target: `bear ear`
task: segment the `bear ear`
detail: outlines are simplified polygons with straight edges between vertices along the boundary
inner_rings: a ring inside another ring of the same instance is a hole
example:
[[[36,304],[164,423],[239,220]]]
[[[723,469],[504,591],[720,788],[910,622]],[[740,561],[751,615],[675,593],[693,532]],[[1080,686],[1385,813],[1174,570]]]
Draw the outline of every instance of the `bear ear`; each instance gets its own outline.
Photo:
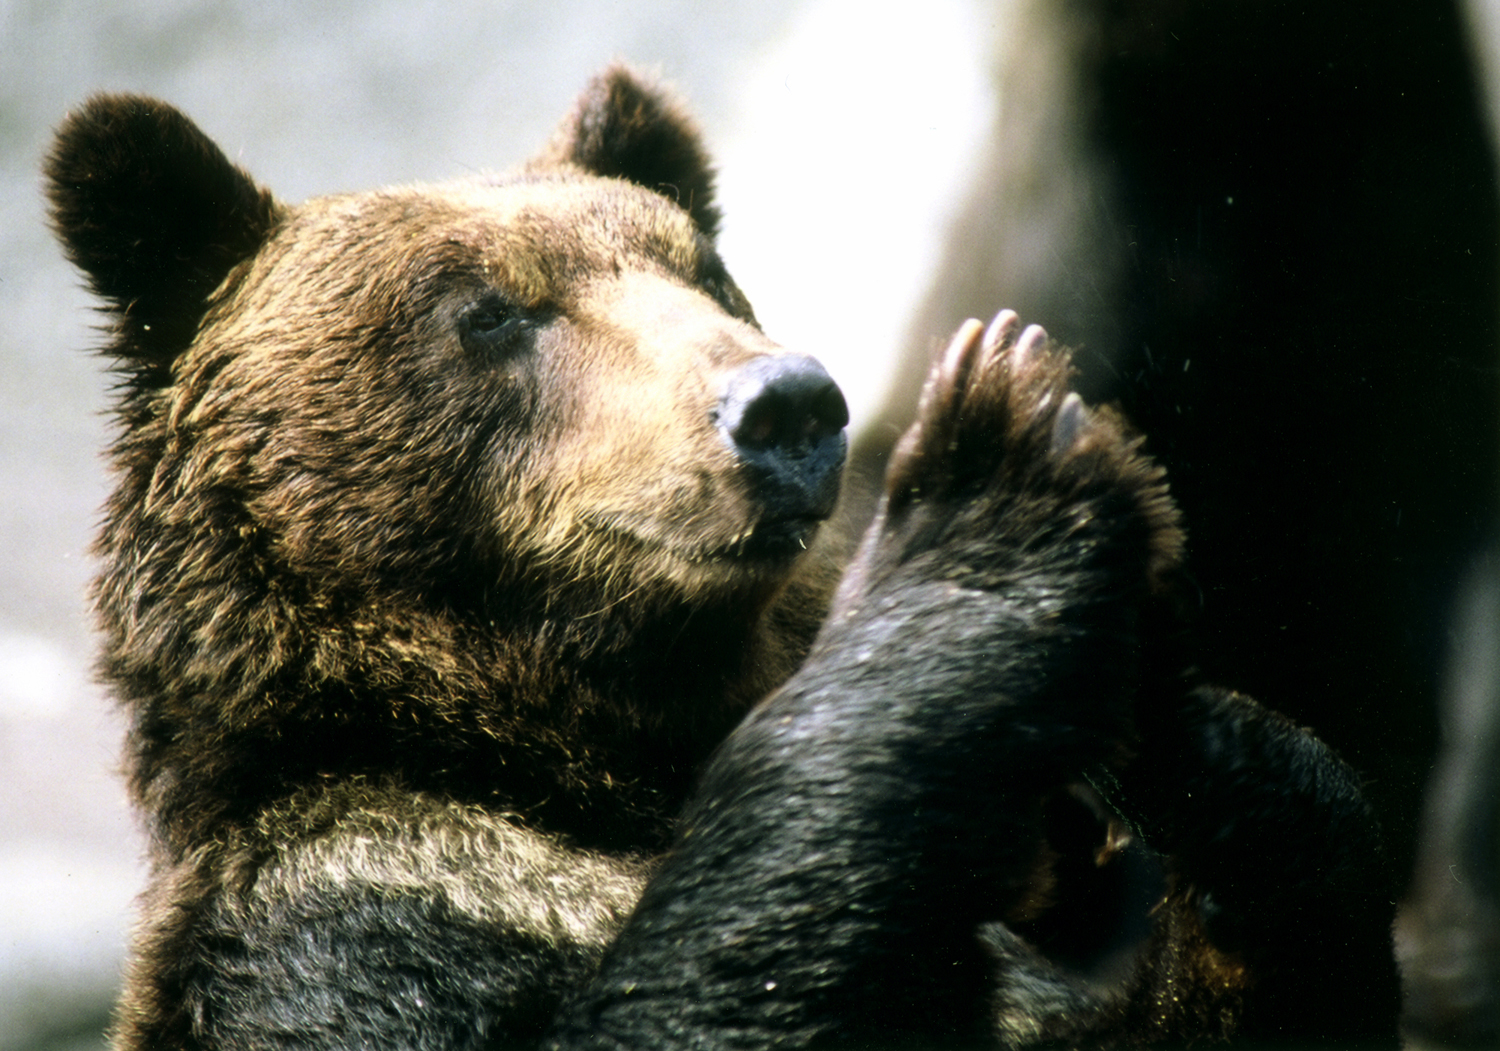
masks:
[[[594,77],[535,164],[541,167],[569,162],[597,175],[623,178],[669,197],[683,207],[711,240],[717,234],[721,215],[715,204],[713,170],[695,122],[668,91],[626,67],[617,65]]]
[[[91,289],[108,303],[119,324],[117,352],[145,366],[164,365],[189,345],[205,312],[207,300],[233,267],[260,248],[281,215],[281,207],[181,112],[158,100],[134,95],[95,96],[64,120],[44,167],[52,224],[70,259],[87,275]]]

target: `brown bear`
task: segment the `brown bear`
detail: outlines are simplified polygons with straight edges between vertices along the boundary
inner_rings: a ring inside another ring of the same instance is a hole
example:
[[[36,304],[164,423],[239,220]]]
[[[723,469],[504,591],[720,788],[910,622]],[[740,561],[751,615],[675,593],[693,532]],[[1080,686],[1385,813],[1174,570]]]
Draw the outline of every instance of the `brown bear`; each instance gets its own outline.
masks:
[[[839,391],[816,361],[772,345],[716,253],[712,176],[696,130],[662,89],[618,68],[597,78],[540,156],[509,174],[284,204],[262,190],[174,108],[142,96],[99,96],[68,118],[46,166],[56,230],[114,322],[107,351],[120,375],[116,480],[99,543],[103,673],[128,713],[130,786],[150,825],[153,875],[115,1028],[119,1049],[1134,1044],[1234,1036],[1395,1046],[1387,889],[1369,871],[1379,843],[1353,774],[1311,737],[1245,698],[1192,685],[1173,622],[1182,537],[1164,479],[1117,417],[1067,394],[1068,358],[1009,314],[961,329],[930,378],[917,421],[893,456],[881,510],[846,569],[838,538],[817,538],[836,501],[847,414]]]

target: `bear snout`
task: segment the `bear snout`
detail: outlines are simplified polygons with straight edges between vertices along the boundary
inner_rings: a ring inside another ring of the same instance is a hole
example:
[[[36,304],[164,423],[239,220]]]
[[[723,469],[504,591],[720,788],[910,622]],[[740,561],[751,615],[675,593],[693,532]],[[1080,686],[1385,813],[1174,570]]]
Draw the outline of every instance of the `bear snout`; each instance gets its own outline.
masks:
[[[757,357],[731,374],[715,410],[717,427],[754,479],[755,495],[764,507],[763,521],[822,519],[830,515],[836,502],[847,445],[844,429],[850,417],[842,392],[820,363],[807,355],[785,354]]]

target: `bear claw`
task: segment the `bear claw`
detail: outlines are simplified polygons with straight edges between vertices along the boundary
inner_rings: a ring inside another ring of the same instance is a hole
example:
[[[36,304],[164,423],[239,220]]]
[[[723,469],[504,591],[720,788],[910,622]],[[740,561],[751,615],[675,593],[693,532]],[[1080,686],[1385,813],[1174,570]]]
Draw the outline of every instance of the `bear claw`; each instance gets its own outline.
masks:
[[[1077,392],[1068,392],[1054,418],[1051,442],[1051,450],[1054,455],[1059,455],[1070,450],[1088,421],[1088,412]]]
[[[984,346],[981,339],[982,323],[975,319],[968,319],[956,331],[944,353],[934,386],[940,397],[951,400],[967,386],[968,375],[973,365],[975,350]]]
[[[1012,367],[1019,369],[1035,357],[1048,343],[1048,337],[1044,328],[1036,323],[1026,327],[1021,333],[1012,352]]]
[[[1008,346],[1014,341],[1020,326],[1020,318],[1014,310],[1003,309],[998,312],[984,331],[983,348],[988,353],[993,353]]]

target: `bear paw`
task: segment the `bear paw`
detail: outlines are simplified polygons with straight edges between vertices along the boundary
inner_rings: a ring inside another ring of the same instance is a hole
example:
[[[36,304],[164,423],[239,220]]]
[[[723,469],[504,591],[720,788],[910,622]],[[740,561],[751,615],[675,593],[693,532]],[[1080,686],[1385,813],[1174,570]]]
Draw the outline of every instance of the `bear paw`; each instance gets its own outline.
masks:
[[[1141,451],[1141,439],[1109,407],[1088,407],[1070,387],[1071,359],[1037,324],[1023,327],[1014,311],[1004,310],[987,326],[974,319],[961,325],[929,375],[915,421],[898,444],[888,468],[880,528],[884,534],[878,559],[887,566],[939,560],[943,579],[989,587],[1021,561],[1101,571],[1128,587],[1141,583],[1156,591],[1182,560],[1183,537],[1162,469]]]

